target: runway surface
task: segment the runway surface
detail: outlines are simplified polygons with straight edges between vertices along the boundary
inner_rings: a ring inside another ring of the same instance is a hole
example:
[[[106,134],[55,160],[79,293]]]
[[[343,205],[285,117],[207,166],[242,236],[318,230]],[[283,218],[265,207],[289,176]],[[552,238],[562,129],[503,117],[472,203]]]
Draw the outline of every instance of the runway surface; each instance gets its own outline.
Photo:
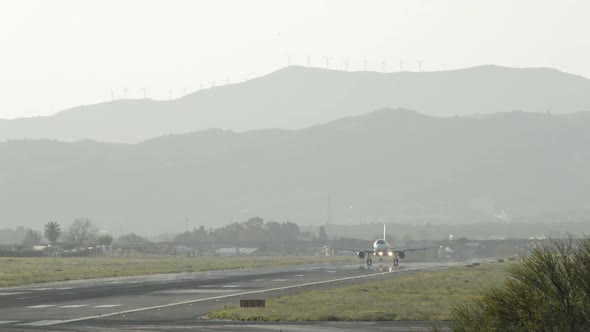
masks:
[[[203,319],[203,315],[212,310],[227,305],[238,305],[240,299],[266,299],[283,294],[291,294],[307,290],[321,289],[381,278],[389,278],[418,271],[444,269],[450,266],[465,263],[405,263],[394,270],[389,263],[376,264],[371,268],[356,264],[349,264],[326,265],[322,264],[253,269],[203,272],[100,279],[43,284],[24,287],[0,288],[0,329],[10,330],[79,331],[131,330],[138,331],[178,331],[194,329],[216,331],[252,331],[256,330],[309,331],[363,331],[395,330],[399,322],[383,323],[355,323],[358,325],[331,323],[301,324],[264,324],[220,322]],[[409,324],[420,329],[419,323],[409,322],[399,328],[407,328]],[[422,327],[429,327],[428,323],[423,323]]]

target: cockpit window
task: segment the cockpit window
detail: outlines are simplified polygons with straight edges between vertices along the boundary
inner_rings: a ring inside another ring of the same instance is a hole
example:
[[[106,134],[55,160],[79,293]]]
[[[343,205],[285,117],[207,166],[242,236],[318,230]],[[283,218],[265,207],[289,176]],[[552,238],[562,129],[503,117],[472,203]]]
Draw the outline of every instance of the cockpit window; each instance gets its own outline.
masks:
[[[379,240],[378,239],[377,244],[384,244],[385,243],[384,240]]]

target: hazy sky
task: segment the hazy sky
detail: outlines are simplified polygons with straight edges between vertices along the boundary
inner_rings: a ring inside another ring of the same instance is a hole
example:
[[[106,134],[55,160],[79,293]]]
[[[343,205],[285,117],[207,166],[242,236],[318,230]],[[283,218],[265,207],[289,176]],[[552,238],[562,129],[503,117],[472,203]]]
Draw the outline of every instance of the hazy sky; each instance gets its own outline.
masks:
[[[117,99],[123,97],[125,87],[129,98],[143,97],[141,89],[145,87],[149,98],[168,99],[170,89],[174,97],[215,83],[235,82],[265,74],[287,65],[289,55],[293,64],[306,65],[308,55],[312,66],[326,66],[325,57],[329,57],[329,68],[342,69],[348,56],[350,70],[360,70],[366,57],[370,70],[382,70],[382,60],[387,60],[386,71],[398,71],[400,58],[405,61],[404,69],[417,71],[417,60],[423,60],[423,70],[453,69],[484,64],[496,64],[519,67],[546,66],[590,77],[589,1],[498,0],[430,1],[342,1],[296,0],[240,1],[107,1],[35,1],[13,0],[0,3],[0,118],[46,115],[74,106],[110,100],[112,88]]]

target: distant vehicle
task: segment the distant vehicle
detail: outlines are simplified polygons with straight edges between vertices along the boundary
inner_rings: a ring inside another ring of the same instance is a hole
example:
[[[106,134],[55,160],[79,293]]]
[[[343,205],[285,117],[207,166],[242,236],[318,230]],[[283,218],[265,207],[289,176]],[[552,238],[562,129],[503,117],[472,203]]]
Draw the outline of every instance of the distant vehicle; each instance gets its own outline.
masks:
[[[339,250],[344,250],[356,252],[358,259],[366,259],[367,266],[372,266],[372,255],[378,256],[380,260],[383,260],[383,257],[391,257],[393,260],[393,266],[399,266],[399,259],[404,259],[407,252],[432,249],[431,247],[420,248],[391,247],[385,239],[386,231],[386,225],[384,225],[383,232],[383,238],[375,240],[373,244],[373,249],[338,248],[330,247],[326,246],[326,248],[334,249]]]

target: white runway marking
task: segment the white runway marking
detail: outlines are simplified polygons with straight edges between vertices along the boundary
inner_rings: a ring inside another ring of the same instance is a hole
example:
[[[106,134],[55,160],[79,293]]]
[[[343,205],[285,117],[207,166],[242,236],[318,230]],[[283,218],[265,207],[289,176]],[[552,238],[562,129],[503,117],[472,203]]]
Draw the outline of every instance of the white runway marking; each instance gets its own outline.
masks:
[[[235,288],[240,287],[240,285],[236,285],[230,284],[231,285],[226,285],[220,286],[223,288]]]
[[[58,324],[59,324],[65,321],[62,320],[40,320],[42,321],[37,321],[26,323],[19,324],[17,325],[24,326],[46,326]]]
[[[35,291],[41,291],[50,290],[53,288],[38,288],[34,289],[31,290]]]
[[[265,279],[256,279],[252,281],[258,282],[262,282],[267,280]]]
[[[328,273],[335,273],[338,271],[332,270],[329,270],[324,272]]]
[[[65,287],[61,288],[54,288],[57,290],[70,290],[75,288],[72,287]]]
[[[26,293],[24,292],[0,292],[0,296],[16,295]]]
[[[39,296],[30,296],[28,297],[24,297],[16,298],[16,300],[22,300],[26,299],[35,298]]]
[[[12,321],[6,320],[0,320],[0,325],[15,323],[20,322],[17,320],[10,320]]]
[[[168,294],[183,295],[200,294],[221,293],[229,293],[234,292],[239,290],[237,289],[182,289],[178,290],[169,290],[157,292],[159,294]]]
[[[283,282],[288,280],[286,279],[275,279],[271,281],[275,282]]]
[[[292,275],[295,277],[303,277],[306,275],[298,274],[296,275]]]
[[[26,308],[32,309],[45,308],[54,307],[57,305],[34,305],[32,306],[27,306]]]
[[[76,304],[74,305],[67,305],[59,306],[59,308],[78,308],[88,306],[88,304]]]
[[[102,305],[92,306],[95,308],[109,308],[121,306],[121,304],[106,304]]]

